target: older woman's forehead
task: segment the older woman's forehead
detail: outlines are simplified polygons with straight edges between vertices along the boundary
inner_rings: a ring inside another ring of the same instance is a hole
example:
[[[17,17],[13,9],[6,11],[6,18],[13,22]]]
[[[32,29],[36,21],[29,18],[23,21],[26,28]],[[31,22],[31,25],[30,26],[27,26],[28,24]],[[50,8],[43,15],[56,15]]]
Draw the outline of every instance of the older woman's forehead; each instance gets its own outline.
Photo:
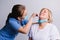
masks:
[[[49,10],[47,9],[43,9],[45,10],[41,10],[45,12]]]
[[[45,13],[49,11],[46,9],[45,9],[40,12],[40,13],[44,12]]]

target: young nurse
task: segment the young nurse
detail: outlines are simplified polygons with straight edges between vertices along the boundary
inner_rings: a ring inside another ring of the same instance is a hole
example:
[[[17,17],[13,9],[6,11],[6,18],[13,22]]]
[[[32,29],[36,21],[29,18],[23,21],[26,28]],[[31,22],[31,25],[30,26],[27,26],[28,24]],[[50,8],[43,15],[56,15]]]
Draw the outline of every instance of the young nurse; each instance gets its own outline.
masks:
[[[27,31],[29,31],[32,24],[32,22],[33,18],[37,15],[36,14],[32,14],[32,16],[28,19],[30,20],[26,20],[25,18],[27,13],[27,11],[24,5],[17,4],[13,6],[11,14],[10,12],[7,18],[5,26],[0,30],[0,40],[14,40],[17,35],[19,32],[25,34],[29,32]],[[21,39],[20,38],[20,40],[21,40]]]
[[[60,40],[60,37],[59,32],[57,28],[54,24],[50,23],[52,22],[52,14],[50,10],[46,8],[42,8],[39,14],[39,19],[37,24],[33,24],[31,28],[28,36],[29,36],[29,40]]]

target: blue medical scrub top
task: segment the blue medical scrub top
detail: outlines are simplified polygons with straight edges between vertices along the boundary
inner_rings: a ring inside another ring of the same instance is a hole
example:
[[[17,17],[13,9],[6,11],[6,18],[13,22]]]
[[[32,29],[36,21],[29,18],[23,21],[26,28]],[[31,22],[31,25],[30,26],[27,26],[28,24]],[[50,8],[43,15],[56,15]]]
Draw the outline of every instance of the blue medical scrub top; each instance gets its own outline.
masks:
[[[28,21],[26,20],[22,20],[22,22],[19,21],[14,18],[9,18],[9,20],[7,24],[0,30],[0,40],[14,40],[15,36],[17,36],[18,32],[18,29],[23,26],[27,24]]]

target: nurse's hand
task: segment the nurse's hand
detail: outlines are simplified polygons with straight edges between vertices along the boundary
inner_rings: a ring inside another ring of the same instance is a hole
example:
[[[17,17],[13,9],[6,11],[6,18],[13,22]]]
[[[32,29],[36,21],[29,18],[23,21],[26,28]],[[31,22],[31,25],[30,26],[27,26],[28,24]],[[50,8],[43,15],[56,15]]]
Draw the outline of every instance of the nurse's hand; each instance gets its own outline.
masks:
[[[34,13],[30,16],[33,18],[39,15]]]
[[[34,17],[38,17],[40,16],[36,13],[34,13],[31,15],[31,19],[34,20]],[[39,24],[37,22],[33,22],[32,24]]]
[[[29,19],[29,21],[33,24],[35,24],[36,22],[33,23],[34,17],[37,17],[39,15],[37,13],[33,13]]]

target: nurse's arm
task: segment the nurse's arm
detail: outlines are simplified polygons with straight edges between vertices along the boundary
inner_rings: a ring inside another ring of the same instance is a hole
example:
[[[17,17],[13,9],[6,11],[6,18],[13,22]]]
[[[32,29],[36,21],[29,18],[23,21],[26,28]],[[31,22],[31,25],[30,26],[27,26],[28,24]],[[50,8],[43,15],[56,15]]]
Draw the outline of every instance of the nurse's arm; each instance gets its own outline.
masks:
[[[27,24],[23,27],[21,27],[17,30],[20,32],[25,34],[29,32],[27,31],[29,31],[32,24],[34,24],[32,22],[33,18],[37,15],[36,14],[32,14],[32,15],[29,20]]]

